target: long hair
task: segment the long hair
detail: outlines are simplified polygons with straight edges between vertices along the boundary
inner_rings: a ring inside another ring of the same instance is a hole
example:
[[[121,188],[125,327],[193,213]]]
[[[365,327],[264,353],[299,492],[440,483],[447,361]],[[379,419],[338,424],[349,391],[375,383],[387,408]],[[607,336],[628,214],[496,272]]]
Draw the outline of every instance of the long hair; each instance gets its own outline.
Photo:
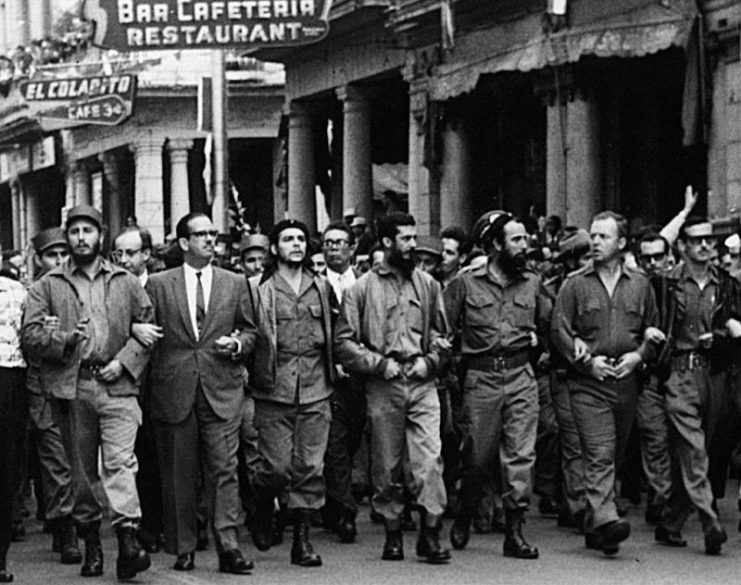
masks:
[[[289,219],[284,219],[274,226],[268,237],[270,246],[269,247],[260,284],[268,280],[278,270],[278,256],[272,253],[272,245],[277,246],[280,234],[287,229],[294,228],[301,230],[304,234],[306,241],[306,250],[302,264],[302,267],[311,270],[310,248],[311,242],[310,232],[306,224],[297,220]]]

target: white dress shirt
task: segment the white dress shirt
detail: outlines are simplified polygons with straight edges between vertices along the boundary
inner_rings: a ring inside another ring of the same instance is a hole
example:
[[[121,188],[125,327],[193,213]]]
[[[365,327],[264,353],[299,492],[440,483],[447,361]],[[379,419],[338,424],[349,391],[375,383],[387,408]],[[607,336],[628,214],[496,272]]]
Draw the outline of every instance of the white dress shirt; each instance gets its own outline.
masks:
[[[332,270],[328,267],[326,271],[326,275],[328,280],[336,294],[339,303],[342,301],[344,291],[354,284],[357,280],[352,267],[350,267],[343,273],[339,273]]]
[[[139,281],[141,286],[144,288],[146,287],[148,280],[148,272],[146,269],[137,277]]]
[[[210,264],[200,269],[196,269],[185,263],[183,264],[186,288],[187,301],[193,330],[197,340],[199,337],[196,316],[196,290],[198,278],[196,275],[197,271],[201,273],[201,281],[204,297],[204,302],[206,314],[208,310],[213,277],[213,268]]]

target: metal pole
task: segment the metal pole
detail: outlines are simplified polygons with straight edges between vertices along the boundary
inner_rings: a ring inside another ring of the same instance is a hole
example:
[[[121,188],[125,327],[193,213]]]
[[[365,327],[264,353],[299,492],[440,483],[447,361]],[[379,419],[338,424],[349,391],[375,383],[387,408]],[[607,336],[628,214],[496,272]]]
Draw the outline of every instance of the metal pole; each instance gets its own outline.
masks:
[[[213,196],[212,217],[215,226],[221,234],[229,234],[228,173],[228,142],[226,118],[227,110],[227,88],[225,76],[225,59],[223,50],[212,50],[212,93],[213,159],[212,192]]]

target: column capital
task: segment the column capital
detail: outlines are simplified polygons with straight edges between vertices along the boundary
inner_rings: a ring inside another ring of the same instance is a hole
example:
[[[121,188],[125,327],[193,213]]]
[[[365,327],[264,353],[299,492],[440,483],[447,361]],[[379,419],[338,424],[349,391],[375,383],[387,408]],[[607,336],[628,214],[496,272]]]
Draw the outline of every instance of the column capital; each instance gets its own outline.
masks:
[[[367,104],[368,100],[368,96],[365,90],[353,85],[345,85],[335,89],[335,92],[338,99],[346,104],[349,102],[357,102],[363,104]]]
[[[147,136],[137,139],[130,144],[129,147],[136,157],[143,156],[150,156],[161,153],[164,143],[164,138],[160,137]]]
[[[179,138],[169,138],[166,144],[166,149],[171,153],[178,151],[186,151],[186,152],[192,148],[194,143],[193,139]]]

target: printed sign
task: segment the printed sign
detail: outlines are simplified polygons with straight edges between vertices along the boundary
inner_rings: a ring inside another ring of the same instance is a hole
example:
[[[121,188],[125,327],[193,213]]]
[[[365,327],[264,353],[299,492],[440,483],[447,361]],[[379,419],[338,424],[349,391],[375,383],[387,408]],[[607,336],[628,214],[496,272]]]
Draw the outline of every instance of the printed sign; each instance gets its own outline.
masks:
[[[83,10],[85,18],[94,23],[94,44],[123,51],[135,51],[177,49],[199,49],[237,47],[247,49],[303,45],[320,41],[327,35],[329,28],[328,19],[331,0],[85,0]]]
[[[136,87],[136,76],[128,74],[119,75],[70,78],[27,80],[20,84],[20,90],[32,113],[41,120],[61,122],[64,127],[72,127],[85,124],[116,125],[126,120],[132,113]]]

